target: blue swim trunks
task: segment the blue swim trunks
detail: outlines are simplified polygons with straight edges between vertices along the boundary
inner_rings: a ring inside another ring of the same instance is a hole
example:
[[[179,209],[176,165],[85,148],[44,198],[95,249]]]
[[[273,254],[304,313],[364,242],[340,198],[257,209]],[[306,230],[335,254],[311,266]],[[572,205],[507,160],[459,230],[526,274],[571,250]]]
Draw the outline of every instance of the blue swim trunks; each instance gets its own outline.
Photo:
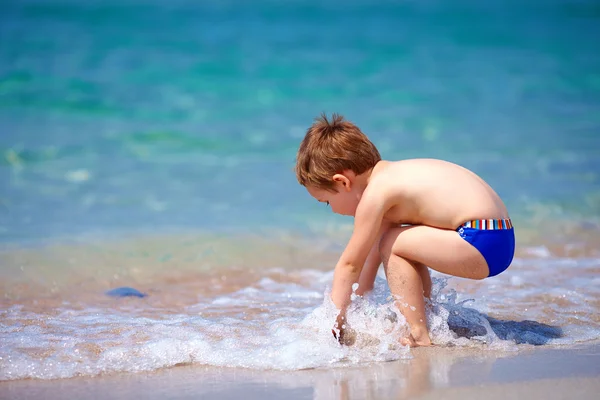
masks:
[[[507,269],[511,263],[515,252],[515,240],[514,229],[510,219],[487,219],[481,220],[468,221],[456,229],[460,236],[472,245],[482,254],[488,265],[489,269],[489,277],[497,275],[501,273]]]

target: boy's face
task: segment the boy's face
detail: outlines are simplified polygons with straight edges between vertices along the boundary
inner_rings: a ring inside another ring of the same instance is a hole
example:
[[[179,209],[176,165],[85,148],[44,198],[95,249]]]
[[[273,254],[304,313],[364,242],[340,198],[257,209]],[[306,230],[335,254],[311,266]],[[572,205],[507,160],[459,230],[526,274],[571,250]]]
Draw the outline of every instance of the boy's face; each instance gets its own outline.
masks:
[[[358,198],[352,190],[348,190],[340,183],[336,183],[337,192],[330,191],[309,186],[307,186],[307,190],[311,196],[320,202],[328,204],[331,208],[333,212],[341,215],[354,216],[359,202]]]

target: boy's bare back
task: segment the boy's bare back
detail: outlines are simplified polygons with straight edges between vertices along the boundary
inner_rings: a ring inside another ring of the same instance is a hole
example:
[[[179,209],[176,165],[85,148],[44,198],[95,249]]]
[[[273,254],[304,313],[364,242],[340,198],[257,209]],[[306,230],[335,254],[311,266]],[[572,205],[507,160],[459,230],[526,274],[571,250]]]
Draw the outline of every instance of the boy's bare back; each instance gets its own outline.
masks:
[[[365,194],[376,192],[382,201],[387,202],[384,220],[397,224],[426,225],[443,229],[456,229],[466,221],[481,219],[501,219],[508,218],[508,213],[502,201],[493,189],[476,174],[458,165],[446,161],[431,159],[414,159],[393,162],[387,161],[380,161],[373,170]]]

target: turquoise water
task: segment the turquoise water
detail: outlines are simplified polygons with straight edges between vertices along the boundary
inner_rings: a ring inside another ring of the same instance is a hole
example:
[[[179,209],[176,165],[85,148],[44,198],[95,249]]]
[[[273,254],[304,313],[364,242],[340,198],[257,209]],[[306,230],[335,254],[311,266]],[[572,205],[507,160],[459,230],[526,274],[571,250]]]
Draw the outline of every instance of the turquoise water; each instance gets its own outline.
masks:
[[[600,34],[600,9],[595,1],[401,1],[268,1],[160,1],[156,0],[60,1],[29,0],[3,2],[0,6],[0,228],[2,241],[18,241],[65,234],[177,228],[252,230],[265,225],[305,233],[311,219],[347,223],[313,203],[296,181],[292,171],[296,148],[311,120],[321,112],[340,112],[360,126],[380,148],[384,158],[437,157],[459,162],[483,176],[503,195],[513,214],[526,218],[541,208],[552,216],[597,221],[600,213],[600,54],[596,49]]]

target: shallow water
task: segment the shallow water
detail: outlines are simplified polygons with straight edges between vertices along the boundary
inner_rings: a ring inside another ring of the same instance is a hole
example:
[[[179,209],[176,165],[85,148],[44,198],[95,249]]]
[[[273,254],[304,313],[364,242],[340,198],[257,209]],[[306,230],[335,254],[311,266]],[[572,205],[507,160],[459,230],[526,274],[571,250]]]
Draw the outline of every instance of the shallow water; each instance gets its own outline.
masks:
[[[410,357],[412,352],[396,344],[405,327],[395,314],[382,276],[372,297],[357,302],[349,321],[358,332],[356,347],[340,348],[330,335],[332,311],[326,295],[335,262],[352,224],[312,201],[292,175],[295,152],[305,129],[319,112],[341,112],[367,132],[385,158],[438,157],[464,164],[486,179],[506,201],[517,230],[518,255],[509,271],[494,279],[474,282],[436,276],[436,296],[428,312],[433,339],[441,346],[473,347],[484,351],[517,351],[532,345],[569,346],[599,340],[600,202],[600,55],[597,51],[600,12],[593,0],[404,1],[326,0],[232,2],[133,0],[118,1],[28,0],[0,4],[0,379],[55,378],[157,369],[184,363],[263,369],[329,368]],[[104,292],[130,286],[147,297],[112,298]]]
[[[3,265],[19,265],[18,270],[2,280],[3,299],[0,314],[0,380],[63,378],[121,372],[147,371],[184,364],[249,368],[265,370],[299,370],[309,368],[336,368],[412,357],[409,349],[400,345],[398,340],[406,333],[406,325],[392,303],[383,275],[378,278],[374,292],[364,299],[356,298],[348,319],[358,338],[353,346],[339,346],[330,333],[336,313],[326,294],[332,278],[331,266],[337,253],[320,241],[318,245],[305,241],[282,243],[282,239],[250,237],[245,244],[255,249],[252,258],[233,240],[189,234],[181,237],[149,237],[144,240],[123,238],[118,242],[71,243],[46,247],[3,251],[0,259]],[[571,346],[600,340],[600,286],[599,282],[600,258],[587,255],[566,257],[538,248],[523,248],[509,271],[495,278],[477,282],[435,275],[434,296],[428,311],[428,321],[433,341],[440,346],[455,346],[495,352],[520,351],[535,345]],[[104,294],[107,290],[124,286],[133,287],[148,296],[116,298]],[[256,254],[268,254],[268,264]],[[55,276],[45,276],[45,271],[56,271]]]

